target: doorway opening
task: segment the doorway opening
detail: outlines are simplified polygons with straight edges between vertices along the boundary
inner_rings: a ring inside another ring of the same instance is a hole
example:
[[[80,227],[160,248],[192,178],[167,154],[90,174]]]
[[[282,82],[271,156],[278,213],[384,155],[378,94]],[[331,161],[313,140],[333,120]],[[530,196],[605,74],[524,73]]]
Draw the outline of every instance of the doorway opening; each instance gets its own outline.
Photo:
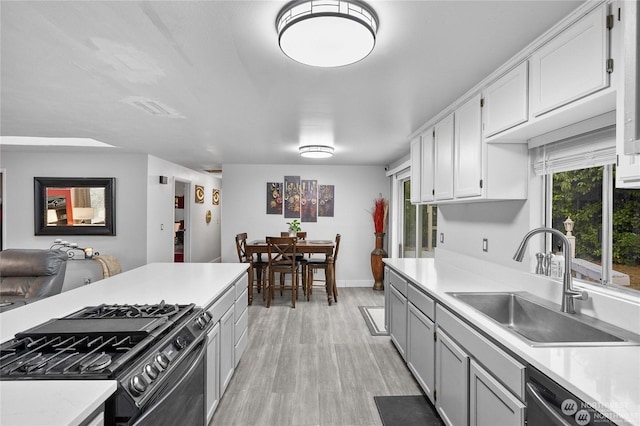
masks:
[[[178,263],[190,261],[189,241],[189,206],[190,182],[177,180],[176,178],[174,185],[174,225],[173,254],[174,262]]]

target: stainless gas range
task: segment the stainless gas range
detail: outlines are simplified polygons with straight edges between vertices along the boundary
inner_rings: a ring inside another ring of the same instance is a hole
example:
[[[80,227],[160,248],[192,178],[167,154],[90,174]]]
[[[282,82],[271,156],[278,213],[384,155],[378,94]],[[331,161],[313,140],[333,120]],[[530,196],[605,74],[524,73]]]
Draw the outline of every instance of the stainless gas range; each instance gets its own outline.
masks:
[[[105,421],[106,425],[178,424],[205,425],[205,365],[206,333],[212,325],[209,313],[193,305],[171,305],[163,302],[150,305],[103,305],[87,307],[62,318],[54,319],[17,334],[15,338],[0,345],[0,380],[62,380],[67,379],[118,380],[118,390],[105,404]]]

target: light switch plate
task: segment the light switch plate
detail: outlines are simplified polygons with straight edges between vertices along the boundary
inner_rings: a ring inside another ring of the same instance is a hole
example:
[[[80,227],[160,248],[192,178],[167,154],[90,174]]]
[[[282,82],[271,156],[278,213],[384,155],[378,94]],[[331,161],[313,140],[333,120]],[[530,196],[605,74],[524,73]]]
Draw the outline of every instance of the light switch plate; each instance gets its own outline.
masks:
[[[488,252],[488,240],[487,238],[483,238],[482,247],[483,252]]]
[[[444,233],[440,233],[440,243],[444,243]]]

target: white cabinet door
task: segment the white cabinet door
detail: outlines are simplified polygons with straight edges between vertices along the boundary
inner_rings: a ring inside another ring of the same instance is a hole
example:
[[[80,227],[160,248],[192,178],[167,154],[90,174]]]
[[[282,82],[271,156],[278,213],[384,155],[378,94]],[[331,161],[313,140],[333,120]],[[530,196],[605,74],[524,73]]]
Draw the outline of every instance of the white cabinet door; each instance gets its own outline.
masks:
[[[444,423],[451,426],[464,426],[468,424],[468,390],[469,356],[459,347],[438,327],[436,346],[436,408]]]
[[[408,307],[408,325],[407,348],[407,363],[409,368],[429,399],[434,403],[434,399],[433,394],[435,382],[435,324],[415,306],[409,302]]]
[[[484,101],[482,110],[483,114],[483,131],[486,138],[527,121],[528,117],[528,62],[525,61],[500,78],[495,82],[483,90],[483,97]]]
[[[454,150],[454,195],[456,198],[478,196],[482,194],[481,182],[482,178],[482,145],[481,122],[481,107],[480,102],[481,96],[478,94],[472,98],[455,111]]]
[[[469,402],[470,426],[519,425],[524,425],[525,418],[524,414],[525,410],[525,405],[473,360],[471,360],[470,371],[470,385]]]
[[[220,326],[218,322],[209,332],[207,336],[206,369],[206,403],[207,421],[209,423],[219,403],[220,395],[219,362],[218,364],[220,347]]]
[[[404,359],[406,357],[406,347],[407,325],[407,298],[392,285],[390,287],[390,302],[389,306],[390,310],[390,337]]]
[[[388,332],[390,329],[390,286],[391,288],[390,281],[390,277],[391,271],[389,267],[385,265],[384,272],[384,284],[385,306],[385,328]]]
[[[418,136],[411,141],[410,149],[411,173],[410,198],[411,203],[421,203],[421,185],[420,187],[422,170],[421,157],[421,137]]]
[[[432,129],[422,134],[421,151],[422,164],[421,169],[422,169],[421,182],[421,202],[430,202],[434,200],[434,169],[435,165],[434,150],[434,144],[433,129]]]
[[[233,375],[235,366],[234,361],[235,344],[234,339],[234,330],[235,326],[234,319],[234,309],[233,306],[220,318],[220,356],[219,363],[221,384],[220,385],[220,396],[223,395]]]
[[[454,177],[453,173],[454,155],[454,114],[452,113],[435,125],[434,151],[435,159],[434,181],[435,195],[435,200],[445,200],[452,199],[454,194],[453,189],[453,181]]]
[[[618,53],[623,56],[623,90],[617,89],[622,95],[617,105],[617,132],[616,136],[617,144],[616,151],[618,159],[616,169],[616,188],[633,188],[640,189],[640,68],[637,63],[640,56],[640,47],[637,41],[640,36],[640,8],[637,2],[621,2],[623,33],[623,40],[617,39],[612,40],[612,45],[616,40],[619,46]]]
[[[531,102],[532,114],[537,117],[549,111],[595,92],[608,86],[609,82],[606,64],[608,52],[608,32],[606,28],[606,15],[607,5],[603,4],[583,18],[568,28],[531,55]]]

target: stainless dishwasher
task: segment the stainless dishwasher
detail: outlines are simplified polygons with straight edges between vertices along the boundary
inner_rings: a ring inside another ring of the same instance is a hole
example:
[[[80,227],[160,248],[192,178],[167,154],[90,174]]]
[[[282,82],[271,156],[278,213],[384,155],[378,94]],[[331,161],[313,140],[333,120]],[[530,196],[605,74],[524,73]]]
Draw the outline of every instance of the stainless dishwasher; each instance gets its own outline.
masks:
[[[527,366],[526,396],[527,416],[527,426],[557,426],[614,425],[617,424],[611,420],[585,402],[581,400],[535,368]]]

